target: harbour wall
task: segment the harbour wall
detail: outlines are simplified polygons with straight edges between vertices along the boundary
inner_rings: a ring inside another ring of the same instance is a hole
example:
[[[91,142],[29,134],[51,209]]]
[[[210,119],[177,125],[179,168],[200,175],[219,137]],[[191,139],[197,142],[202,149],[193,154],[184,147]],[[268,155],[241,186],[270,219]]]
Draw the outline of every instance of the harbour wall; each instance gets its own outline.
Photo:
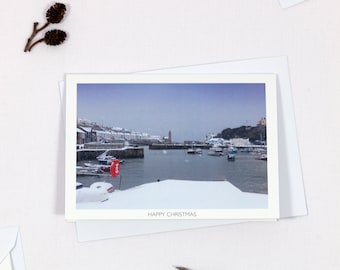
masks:
[[[161,150],[166,149],[170,150],[181,149],[198,148],[204,149],[208,149],[212,146],[211,145],[203,144],[187,145],[189,144],[151,144],[153,145],[149,145],[149,149],[152,150]]]
[[[202,144],[182,144],[178,143],[174,144],[158,144],[152,143],[154,144],[149,145],[149,149],[152,150],[168,150],[185,149],[194,148],[194,149],[198,148],[203,149],[209,149],[214,145]],[[257,148],[267,148],[267,146],[265,145],[236,145],[238,146],[233,146],[234,148],[241,149],[253,149],[253,150]],[[228,148],[228,146],[218,146],[221,148]]]
[[[135,147],[137,148],[117,149],[81,149],[77,151],[77,161],[88,160],[90,160],[97,159],[95,158],[106,151],[108,151],[107,154],[115,157],[119,159],[143,158],[144,158],[144,149],[140,147]]]

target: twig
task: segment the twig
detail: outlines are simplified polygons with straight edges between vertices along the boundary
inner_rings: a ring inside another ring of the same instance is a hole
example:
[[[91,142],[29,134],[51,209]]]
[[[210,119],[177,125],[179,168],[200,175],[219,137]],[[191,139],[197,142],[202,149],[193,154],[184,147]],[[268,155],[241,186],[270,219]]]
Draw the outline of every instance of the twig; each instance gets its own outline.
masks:
[[[47,27],[48,27],[50,23],[48,22],[45,23],[41,28],[37,28],[39,24],[38,22],[34,22],[33,26],[33,30],[31,35],[28,39],[25,47],[24,52],[30,51],[31,49],[35,44],[35,42],[31,47],[31,43],[34,38],[39,32],[43,30]],[[39,42],[41,42],[40,40]]]
[[[36,41],[31,45],[30,46],[27,50],[29,53],[33,47],[37,44],[44,41],[46,39],[42,38]]]
[[[36,41],[32,44],[33,41],[37,34],[46,28],[51,24],[56,24],[61,22],[64,17],[66,10],[65,4],[61,3],[56,3],[47,10],[46,15],[46,23],[42,27],[38,28],[39,23],[34,21],[33,25],[33,29],[30,36],[27,40],[24,50],[24,52],[28,52],[37,44],[43,41],[48,45],[53,45],[53,46],[61,44],[65,39],[67,35],[66,33],[60,30],[56,29],[45,33],[45,37]]]

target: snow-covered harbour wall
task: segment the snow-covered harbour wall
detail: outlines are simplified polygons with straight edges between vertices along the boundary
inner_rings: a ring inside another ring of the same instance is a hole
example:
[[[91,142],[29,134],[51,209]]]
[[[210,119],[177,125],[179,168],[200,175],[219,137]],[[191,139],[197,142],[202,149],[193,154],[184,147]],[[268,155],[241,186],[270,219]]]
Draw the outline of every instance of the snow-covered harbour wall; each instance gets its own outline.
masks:
[[[77,150],[77,161],[88,160],[97,159],[95,158],[106,151],[108,151],[107,154],[115,157],[119,159],[141,158],[144,158],[144,149],[141,147],[136,147],[132,148],[112,149],[81,149]]]
[[[180,144],[176,143],[164,144],[160,144],[154,143],[150,145],[149,144],[149,149],[152,150],[165,150],[163,149],[169,150],[188,149],[193,147],[198,148],[204,149],[208,149],[212,146],[211,145],[203,144]]]

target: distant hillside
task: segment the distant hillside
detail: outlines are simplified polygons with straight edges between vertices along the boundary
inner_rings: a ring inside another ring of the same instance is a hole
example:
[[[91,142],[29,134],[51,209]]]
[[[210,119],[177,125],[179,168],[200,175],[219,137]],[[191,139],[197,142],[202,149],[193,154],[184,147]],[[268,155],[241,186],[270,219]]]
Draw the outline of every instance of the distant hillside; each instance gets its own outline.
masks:
[[[254,127],[250,126],[243,126],[236,128],[228,128],[224,129],[221,133],[217,134],[217,136],[215,137],[222,138],[228,140],[234,138],[242,138],[247,139],[248,137],[250,141],[253,142],[257,140],[261,141],[266,140],[266,126],[264,125],[259,125]]]

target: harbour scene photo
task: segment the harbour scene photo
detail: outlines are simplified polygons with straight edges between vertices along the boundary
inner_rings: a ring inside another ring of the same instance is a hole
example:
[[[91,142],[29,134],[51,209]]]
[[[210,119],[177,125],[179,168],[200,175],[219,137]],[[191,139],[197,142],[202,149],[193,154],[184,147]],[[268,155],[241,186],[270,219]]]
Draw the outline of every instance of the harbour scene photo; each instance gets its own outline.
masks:
[[[266,208],[268,192],[266,97],[266,83],[121,83],[78,83],[77,88],[77,120],[76,149],[77,153],[76,172],[77,209],[101,208],[105,209],[138,208],[171,208],[175,205],[184,208]],[[180,202],[173,204],[166,205],[168,200]],[[223,201],[229,201],[227,207]],[[156,200],[158,205],[152,205]]]

